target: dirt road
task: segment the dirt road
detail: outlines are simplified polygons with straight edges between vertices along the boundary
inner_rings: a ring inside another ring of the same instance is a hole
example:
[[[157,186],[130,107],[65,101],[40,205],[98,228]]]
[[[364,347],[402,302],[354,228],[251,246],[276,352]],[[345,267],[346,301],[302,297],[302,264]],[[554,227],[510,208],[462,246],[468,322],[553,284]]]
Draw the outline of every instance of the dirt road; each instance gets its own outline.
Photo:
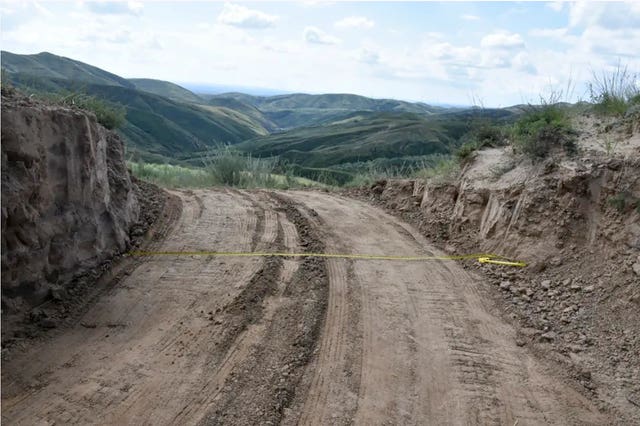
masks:
[[[343,424],[582,424],[606,424],[611,422],[589,400],[553,376],[552,372],[516,343],[514,330],[490,312],[490,306],[478,289],[481,283],[452,261],[420,262],[340,259],[185,256],[154,256],[137,260],[126,277],[106,289],[91,308],[72,325],[55,331],[52,336],[13,354],[2,366],[2,419],[4,424]],[[155,243],[149,249],[169,251],[254,251],[329,252],[404,255],[439,254],[413,228],[367,204],[320,192],[234,191],[236,190],[178,191],[183,210],[163,241]]]

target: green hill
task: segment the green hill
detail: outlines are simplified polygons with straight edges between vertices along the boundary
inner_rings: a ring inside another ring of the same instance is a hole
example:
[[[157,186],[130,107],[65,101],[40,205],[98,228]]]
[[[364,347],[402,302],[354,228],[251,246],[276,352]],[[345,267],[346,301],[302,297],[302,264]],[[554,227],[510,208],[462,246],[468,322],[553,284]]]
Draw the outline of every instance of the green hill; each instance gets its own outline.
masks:
[[[17,55],[2,51],[2,64],[11,82],[26,91],[81,91],[123,106],[126,111],[126,122],[119,131],[126,138],[128,150],[149,161],[181,161],[199,165],[204,153],[217,144],[232,144],[255,157],[279,157],[307,171],[323,172],[330,168],[335,172],[374,160],[390,164],[399,161],[420,161],[421,157],[437,154],[450,154],[461,142],[461,136],[468,132],[474,120],[483,117],[492,121],[508,120],[516,112],[508,109],[451,109],[389,99],[373,99],[350,94],[254,96],[240,93],[199,96],[171,82],[148,79],[126,79],[80,62],[47,53],[35,55]]]
[[[342,164],[373,160],[377,158],[391,158],[405,156],[419,156],[449,153],[458,140],[469,129],[467,120],[459,119],[442,120],[435,117],[427,117],[411,113],[397,113],[393,112],[377,113],[353,113],[348,117],[326,125],[293,129],[289,131],[256,138],[239,144],[238,148],[259,157],[268,157],[277,156],[306,167],[330,167]]]
[[[189,90],[171,82],[153,79],[139,78],[127,80],[135,86],[136,89],[144,91],[168,98],[176,101],[188,103],[202,103],[203,99]]]
[[[222,99],[234,99],[244,104],[251,105],[259,110],[281,130],[317,125],[336,120],[355,112],[404,112],[428,115],[444,111],[444,108],[431,106],[421,103],[414,103],[389,99],[374,99],[352,94],[326,94],[320,95],[298,94],[291,94],[265,97],[255,96],[239,93],[228,93],[224,94],[205,96],[208,101],[212,102]]]
[[[3,51],[0,54],[2,66],[9,74],[18,73],[22,74],[26,80],[29,76],[34,79],[59,79],[92,84],[98,84],[112,86],[119,86],[134,89],[134,84],[121,77],[98,68],[78,61],[52,54],[47,52],[31,55],[21,55]]]
[[[113,103],[123,105],[126,110],[126,121],[123,127],[119,130],[128,142],[128,149],[149,160],[161,160],[205,149],[220,143],[233,144],[269,133],[259,121],[238,111],[182,102],[138,89],[132,82],[97,68],[66,58],[46,53],[35,55],[17,55],[2,51],[2,65],[12,83],[23,90],[37,92],[81,91]],[[152,86],[184,97],[185,93],[178,90],[170,83],[145,80],[142,85],[148,88]]]

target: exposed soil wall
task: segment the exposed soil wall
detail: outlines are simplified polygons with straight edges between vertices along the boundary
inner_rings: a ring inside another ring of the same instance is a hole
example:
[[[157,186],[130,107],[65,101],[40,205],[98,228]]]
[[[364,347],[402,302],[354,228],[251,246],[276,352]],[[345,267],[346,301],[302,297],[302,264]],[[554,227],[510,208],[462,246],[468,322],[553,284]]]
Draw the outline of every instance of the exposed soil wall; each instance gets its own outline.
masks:
[[[360,195],[417,225],[423,234],[452,254],[493,253],[528,262],[529,266],[523,269],[480,264],[468,260],[468,267],[482,271],[495,284],[496,295],[504,304],[505,311],[522,325],[520,342],[561,363],[592,393],[637,421],[637,406],[640,402],[640,336],[637,332],[640,326],[640,155],[619,158],[595,156],[567,159],[551,159],[541,164],[523,163],[506,167],[510,156],[502,150],[494,149],[480,152],[474,162],[467,166],[456,181],[443,184],[426,184],[421,180],[380,181],[371,188],[360,191]]]
[[[79,110],[40,103],[3,89],[2,97],[2,313],[19,312],[39,304],[61,292],[74,276],[87,272],[115,254],[126,249],[130,242],[129,231],[138,220],[139,205],[126,167],[123,144],[118,136],[99,125],[93,115]]]

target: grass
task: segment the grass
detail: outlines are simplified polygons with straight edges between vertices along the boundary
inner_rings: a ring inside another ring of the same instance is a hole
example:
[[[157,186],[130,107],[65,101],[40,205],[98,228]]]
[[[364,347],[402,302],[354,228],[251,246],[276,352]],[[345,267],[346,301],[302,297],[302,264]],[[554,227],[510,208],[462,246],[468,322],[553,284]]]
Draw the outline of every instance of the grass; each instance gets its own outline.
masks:
[[[189,168],[177,165],[146,163],[142,161],[135,162],[129,161],[128,166],[134,176],[138,178],[155,184],[163,187],[172,188],[201,188],[214,186],[215,183],[210,175],[203,169]]]
[[[608,201],[609,205],[616,209],[619,213],[623,213],[628,209],[635,209],[640,214],[640,198],[635,198],[633,195],[626,191],[623,191],[609,198]]]
[[[215,184],[219,185],[232,186],[246,188],[254,188],[258,187],[267,188],[274,188],[279,186],[279,183],[273,176],[276,163],[273,159],[266,159],[254,158],[250,155],[246,156],[229,146],[220,146],[204,156],[205,169],[212,179]]]
[[[450,156],[441,156],[432,166],[421,169],[414,173],[414,177],[422,178],[432,183],[439,184],[452,182],[458,175],[460,171],[460,163],[457,159]]]
[[[464,163],[471,159],[473,155],[476,151],[484,148],[504,146],[507,142],[505,130],[502,126],[494,125],[489,122],[483,121],[472,126],[472,130],[461,139],[465,142],[455,151],[456,156],[461,163]]]
[[[594,110],[602,115],[623,116],[632,105],[640,105],[640,86],[638,85],[640,76],[637,72],[630,71],[627,66],[622,66],[619,61],[616,67],[612,72],[604,72],[598,73],[592,70],[592,81],[588,84],[588,88],[591,100],[594,105]]]
[[[167,188],[202,188],[218,186],[230,186],[242,188],[269,188],[282,189],[306,187],[327,187],[323,183],[294,175],[290,173],[280,174],[275,172],[275,161],[271,159],[260,159],[244,156],[226,145],[207,154],[203,167],[186,167],[178,165],[150,163],[129,161],[128,165],[132,173],[136,177]]]
[[[125,122],[125,109],[122,105],[109,102],[82,92],[73,91],[63,91],[59,92],[36,92],[35,97],[46,102],[60,105],[76,107],[93,113],[96,117],[97,121],[107,129],[115,129],[121,127]]]

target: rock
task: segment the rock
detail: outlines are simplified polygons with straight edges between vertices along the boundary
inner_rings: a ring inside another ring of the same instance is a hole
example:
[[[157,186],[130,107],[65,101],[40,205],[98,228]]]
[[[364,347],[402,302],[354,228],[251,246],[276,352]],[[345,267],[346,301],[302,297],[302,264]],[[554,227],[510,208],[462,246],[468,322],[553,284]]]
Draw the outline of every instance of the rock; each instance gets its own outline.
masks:
[[[551,286],[551,281],[549,280],[543,280],[541,283],[541,287],[546,290],[550,290],[549,289]]]
[[[557,335],[556,333],[552,331],[548,331],[540,336],[540,340],[550,342],[554,341],[557,337]]]
[[[554,257],[549,263],[553,266],[561,266],[563,262],[563,259],[560,257]]]
[[[587,286],[582,289],[584,292],[588,292],[589,293],[594,291],[595,287],[594,285],[589,285]]]
[[[51,299],[55,301],[59,301],[63,300],[67,297],[67,293],[64,289],[60,288],[52,288],[50,291]]]
[[[58,327],[56,321],[50,318],[44,318],[42,319],[41,319],[39,324],[44,328],[50,329]]]
[[[639,276],[640,276],[640,263],[635,263],[632,265],[632,269],[635,274]]]
[[[511,289],[512,283],[508,281],[502,281],[500,284],[500,289],[507,291]]]

